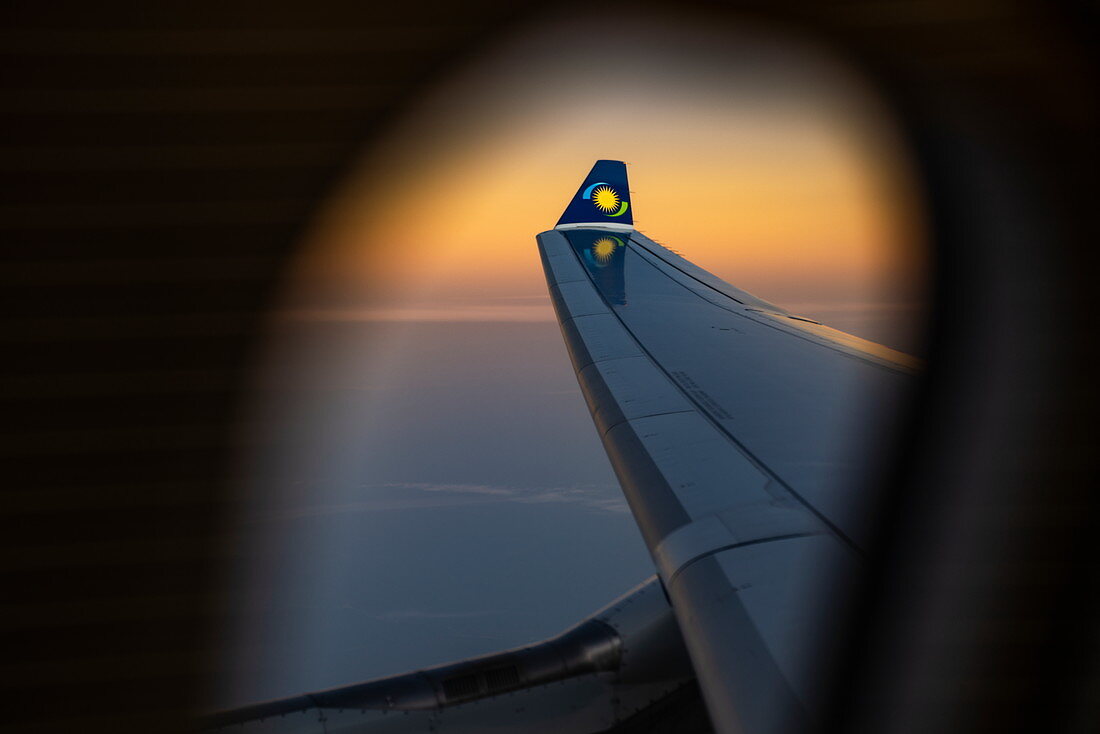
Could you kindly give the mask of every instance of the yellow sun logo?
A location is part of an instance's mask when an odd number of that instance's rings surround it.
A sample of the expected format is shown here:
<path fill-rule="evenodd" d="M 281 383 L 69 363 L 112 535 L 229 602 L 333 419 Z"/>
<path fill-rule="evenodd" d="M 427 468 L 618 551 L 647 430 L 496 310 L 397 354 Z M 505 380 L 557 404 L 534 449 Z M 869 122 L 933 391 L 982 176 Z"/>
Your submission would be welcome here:
<path fill-rule="evenodd" d="M 600 186 L 593 191 L 592 195 L 592 199 L 596 207 L 605 212 L 611 212 L 618 208 L 620 200 L 619 196 L 613 189 L 608 186 Z"/>
<path fill-rule="evenodd" d="M 594 257 L 601 263 L 607 263 L 611 258 L 617 246 L 615 241 L 610 238 L 605 237 L 594 242 L 591 249 Z"/>

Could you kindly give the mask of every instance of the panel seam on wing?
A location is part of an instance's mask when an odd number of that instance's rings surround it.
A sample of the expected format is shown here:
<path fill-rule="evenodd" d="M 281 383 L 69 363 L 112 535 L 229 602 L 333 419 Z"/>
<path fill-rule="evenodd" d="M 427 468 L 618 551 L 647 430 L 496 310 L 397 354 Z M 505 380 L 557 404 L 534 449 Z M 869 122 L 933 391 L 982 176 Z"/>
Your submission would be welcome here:
<path fill-rule="evenodd" d="M 684 414 L 698 412 L 695 410 L 690 409 L 688 410 L 680 410 L 655 413 L 638 416 L 631 418 L 625 418 L 609 425 L 606 429 L 601 432 L 600 436 L 606 436 L 610 431 L 619 426 L 637 420 L 645 418 L 651 418 L 668 415 Z"/>
<path fill-rule="evenodd" d="M 801 532 L 797 533 L 791 533 L 764 538 L 756 539 L 715 547 L 692 557 L 680 564 L 667 580 L 666 585 L 671 587 L 680 574 L 693 564 L 710 556 L 726 551 L 754 545 L 805 537 L 810 537 L 821 533 Z"/>

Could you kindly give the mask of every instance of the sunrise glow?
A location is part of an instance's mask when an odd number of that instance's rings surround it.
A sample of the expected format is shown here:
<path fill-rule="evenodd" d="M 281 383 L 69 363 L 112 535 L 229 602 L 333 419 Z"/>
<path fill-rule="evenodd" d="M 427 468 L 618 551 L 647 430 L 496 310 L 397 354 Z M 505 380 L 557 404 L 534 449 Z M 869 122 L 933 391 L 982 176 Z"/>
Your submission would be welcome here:
<path fill-rule="evenodd" d="M 888 110 L 851 72 L 818 52 L 787 41 L 696 26 L 680 31 L 692 38 L 690 54 L 668 40 L 662 28 L 638 24 L 619 42 L 603 39 L 633 72 L 612 92 L 571 72 L 586 60 L 594 31 L 576 27 L 532 29 L 444 80 L 374 144 L 314 230 L 296 273 L 308 309 L 413 308 L 422 314 L 452 307 L 481 314 L 518 307 L 542 309 L 543 319 L 553 320 L 533 235 L 552 227 L 595 159 L 626 160 L 633 195 L 601 184 L 590 193 L 594 206 L 609 217 L 630 208 L 637 229 L 739 287 L 800 312 L 849 328 L 853 312 L 874 307 L 879 322 L 923 299 L 924 245 L 920 205 L 908 159 Z M 562 52 L 562 38 L 570 38 L 576 53 Z"/>

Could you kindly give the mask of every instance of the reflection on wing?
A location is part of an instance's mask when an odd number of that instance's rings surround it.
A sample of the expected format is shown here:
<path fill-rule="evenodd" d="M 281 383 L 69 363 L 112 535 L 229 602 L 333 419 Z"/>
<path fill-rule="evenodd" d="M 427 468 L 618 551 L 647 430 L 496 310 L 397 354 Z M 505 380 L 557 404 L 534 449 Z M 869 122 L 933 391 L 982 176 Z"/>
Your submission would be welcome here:
<path fill-rule="evenodd" d="M 623 267 L 625 251 L 625 244 L 622 238 L 615 234 L 597 231 L 577 230 L 571 233 L 570 238 L 600 293 L 607 302 L 616 305 L 626 305 L 625 277 Z"/>

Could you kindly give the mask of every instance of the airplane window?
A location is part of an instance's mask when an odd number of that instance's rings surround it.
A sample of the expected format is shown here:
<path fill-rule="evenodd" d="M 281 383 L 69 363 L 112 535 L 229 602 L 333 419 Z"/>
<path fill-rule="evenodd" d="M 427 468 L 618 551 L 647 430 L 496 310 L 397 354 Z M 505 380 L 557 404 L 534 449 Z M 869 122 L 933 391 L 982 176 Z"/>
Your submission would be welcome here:
<path fill-rule="evenodd" d="M 271 624 L 241 633 L 235 678 L 225 685 L 227 703 L 283 696 L 499 650 L 553 635 L 652 573 L 653 565 L 595 431 L 563 345 L 533 235 L 552 227 L 584 172 L 599 158 L 627 161 L 631 191 L 594 190 L 609 215 L 630 211 L 637 232 L 671 248 L 707 277 L 733 285 L 762 321 L 774 304 L 784 315 L 775 325 L 805 338 L 871 341 L 886 354 L 921 354 L 927 259 L 920 199 L 902 135 L 875 89 L 825 49 L 764 27 L 719 25 L 688 16 L 672 21 L 638 12 L 610 37 L 585 22 L 557 17 L 530 24 L 444 75 L 373 143 L 312 230 L 293 273 L 259 381 L 258 412 L 279 449 L 249 459 L 249 528 L 275 574 L 240 570 L 271 606 Z M 578 252 L 610 305 L 632 308 L 628 235 L 592 237 Z M 717 418 L 738 416 L 738 406 L 725 406 Z M 720 324 L 723 335 L 738 336 L 735 326 Z"/>

